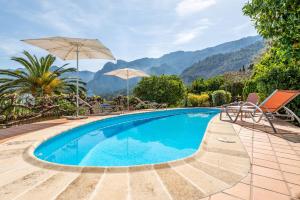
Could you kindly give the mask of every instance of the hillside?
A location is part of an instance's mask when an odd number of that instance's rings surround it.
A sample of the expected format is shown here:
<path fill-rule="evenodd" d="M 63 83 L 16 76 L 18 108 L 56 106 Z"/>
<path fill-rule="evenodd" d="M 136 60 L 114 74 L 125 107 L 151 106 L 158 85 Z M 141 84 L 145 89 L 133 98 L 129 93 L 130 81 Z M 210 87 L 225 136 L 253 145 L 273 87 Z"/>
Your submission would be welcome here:
<path fill-rule="evenodd" d="M 236 71 L 240 69 L 243 65 L 248 66 L 256 55 L 262 50 L 264 46 L 263 42 L 259 41 L 237 51 L 232 52 L 223 54 L 217 54 L 209 57 L 194 64 L 190 67 L 186 69 L 182 72 L 181 77 L 186 83 L 190 83 L 198 77 L 208 78 L 217 75 L 222 74 L 229 71 Z"/>
<path fill-rule="evenodd" d="M 228 42 L 212 47 L 206 48 L 202 50 L 192 51 L 178 51 L 166 54 L 159 58 L 143 58 L 128 62 L 122 60 L 118 60 L 115 64 L 110 62 L 104 65 L 102 69 L 95 73 L 93 80 L 88 82 L 88 86 L 89 92 L 98 95 L 110 93 L 125 88 L 125 81 L 118 78 L 104 75 L 104 73 L 117 69 L 128 67 L 131 68 L 143 70 L 149 74 L 155 75 L 166 74 L 175 74 L 179 75 L 187 68 L 188 68 L 195 63 L 205 59 L 206 58 L 213 55 L 222 53 L 223 54 L 239 50 L 248 46 L 256 42 L 262 42 L 262 38 L 258 36 L 251 36 L 234 41 Z M 131 87 L 137 83 L 138 79 L 129 80 Z"/>
<path fill-rule="evenodd" d="M 79 76 L 81 80 L 87 83 L 88 82 L 92 80 L 93 80 L 94 76 L 95 73 L 90 71 L 84 70 L 86 71 L 79 71 Z M 71 72 L 73 73 L 67 73 L 63 76 L 68 77 L 77 77 L 77 73 L 75 72 Z"/>

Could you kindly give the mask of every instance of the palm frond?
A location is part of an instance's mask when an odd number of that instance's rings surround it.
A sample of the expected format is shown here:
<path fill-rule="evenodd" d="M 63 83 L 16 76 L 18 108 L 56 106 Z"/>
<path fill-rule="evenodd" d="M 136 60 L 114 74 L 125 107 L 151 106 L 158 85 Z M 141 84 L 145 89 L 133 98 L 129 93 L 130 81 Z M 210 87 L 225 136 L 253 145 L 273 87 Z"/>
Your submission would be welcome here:
<path fill-rule="evenodd" d="M 2 70 L 0 68 L 0 75 L 4 75 L 9 76 L 16 78 L 24 78 L 26 77 L 22 75 L 26 75 L 25 74 L 19 71 Z"/>

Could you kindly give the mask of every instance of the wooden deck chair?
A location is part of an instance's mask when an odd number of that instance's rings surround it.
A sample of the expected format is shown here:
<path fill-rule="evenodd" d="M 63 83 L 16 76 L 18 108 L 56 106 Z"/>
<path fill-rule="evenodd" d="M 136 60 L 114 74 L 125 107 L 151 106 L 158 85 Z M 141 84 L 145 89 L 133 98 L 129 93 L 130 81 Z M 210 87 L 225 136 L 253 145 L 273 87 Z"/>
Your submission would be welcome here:
<path fill-rule="evenodd" d="M 292 120 L 297 120 L 300 125 L 300 120 L 298 116 L 289 109 L 284 106 L 286 105 L 300 94 L 300 90 L 275 90 L 271 95 L 264 100 L 261 104 L 257 106 L 257 105 L 251 102 L 246 102 L 239 106 L 232 106 L 224 107 L 221 111 L 220 118 L 222 118 L 222 112 L 226 112 L 226 114 L 232 122 L 236 122 L 239 116 L 241 116 L 241 120 L 244 113 L 245 114 L 249 114 L 252 119 L 255 123 L 259 123 L 264 116 L 270 124 L 272 128 L 275 133 L 277 132 L 272 122 L 270 121 L 276 116 L 284 116 L 291 119 Z M 235 111 L 236 115 L 234 119 L 230 116 L 230 111 Z M 283 108 L 286 113 L 285 115 L 279 114 L 278 111 Z M 258 116 L 258 119 L 254 118 Z"/>

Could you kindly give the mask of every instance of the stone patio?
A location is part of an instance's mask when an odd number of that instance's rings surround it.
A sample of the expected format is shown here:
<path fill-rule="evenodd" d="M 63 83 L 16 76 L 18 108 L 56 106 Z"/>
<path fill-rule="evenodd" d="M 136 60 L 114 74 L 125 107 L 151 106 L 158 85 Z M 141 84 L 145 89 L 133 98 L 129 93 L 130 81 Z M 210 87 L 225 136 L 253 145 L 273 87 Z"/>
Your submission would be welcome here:
<path fill-rule="evenodd" d="M 105 117 L 91 117 L 87 119 L 76 121 L 68 121 L 61 119 L 55 121 L 41 122 L 32 126 L 27 125 L 0 130 L 0 199 L 94 199 L 107 199 L 111 200 L 118 199 L 178 199 L 233 200 L 237 199 L 252 200 L 281 200 L 290 199 L 300 192 L 300 145 L 297 140 L 300 129 L 286 123 L 279 123 L 275 125 L 282 132 L 277 135 L 271 133 L 269 128 L 265 123 L 258 126 L 248 122 L 241 122 L 234 124 L 219 120 L 217 115 L 210 123 L 207 129 L 205 137 L 197 153 L 188 158 L 163 164 L 121 168 L 69 167 L 55 165 L 41 161 L 32 156 L 33 146 L 50 137 L 76 126 L 104 118 Z M 234 143 L 221 142 L 220 139 L 232 140 Z M 6 137 L 12 133 L 13 137 Z"/>

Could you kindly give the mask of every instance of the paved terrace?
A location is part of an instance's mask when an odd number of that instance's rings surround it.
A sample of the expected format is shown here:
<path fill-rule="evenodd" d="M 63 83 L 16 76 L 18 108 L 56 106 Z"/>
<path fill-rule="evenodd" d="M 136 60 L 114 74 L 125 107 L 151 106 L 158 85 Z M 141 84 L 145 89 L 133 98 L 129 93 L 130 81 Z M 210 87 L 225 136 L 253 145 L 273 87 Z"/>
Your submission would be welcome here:
<path fill-rule="evenodd" d="M 275 135 L 271 134 L 269 128 L 264 123 L 258 126 L 247 122 L 241 122 L 236 124 L 220 121 L 217 116 L 210 122 L 204 139 L 198 152 L 189 158 L 158 165 L 124 168 L 81 168 L 65 167 L 47 164 L 36 159 L 31 155 L 33 149 L 32 145 L 63 131 L 79 125 L 100 119 L 105 117 L 91 117 L 87 119 L 76 121 L 69 121 L 62 119 L 43 122 L 0 130 L 0 194 L 1 200 L 12 199 L 24 200 L 45 199 L 107 199 L 111 200 L 118 199 L 164 199 L 178 199 L 187 200 L 192 199 L 215 200 L 237 200 L 241 199 L 248 200 L 289 200 L 300 191 L 300 144 L 299 137 L 300 129 L 286 123 L 276 125 L 281 134 Z M 235 143 L 225 143 L 219 140 L 228 139 Z"/>

